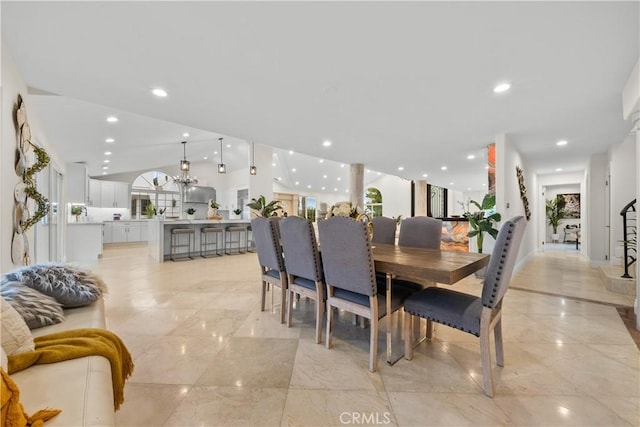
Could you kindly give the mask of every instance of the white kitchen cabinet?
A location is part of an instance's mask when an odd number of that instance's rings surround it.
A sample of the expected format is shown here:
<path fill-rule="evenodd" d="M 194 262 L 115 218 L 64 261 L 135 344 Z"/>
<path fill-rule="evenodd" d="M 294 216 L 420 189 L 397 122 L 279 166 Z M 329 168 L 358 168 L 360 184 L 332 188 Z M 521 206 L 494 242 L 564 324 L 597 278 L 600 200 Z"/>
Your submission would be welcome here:
<path fill-rule="evenodd" d="M 135 242 L 144 241 L 142 231 L 143 227 L 148 227 L 146 222 L 125 221 L 119 222 L 117 221 L 112 223 L 112 228 L 111 243 L 116 243 Z"/>
<path fill-rule="evenodd" d="M 129 184 L 123 182 L 105 181 L 101 181 L 101 206 L 109 208 L 129 208 L 130 202 L 130 188 Z"/>
<path fill-rule="evenodd" d="M 89 194 L 87 202 L 87 205 L 93 207 L 102 207 L 102 181 L 94 179 L 89 179 Z"/>
<path fill-rule="evenodd" d="M 109 222 L 105 222 L 104 224 L 103 231 L 103 241 L 105 244 L 108 243 L 112 243 L 113 241 L 113 223 Z"/>
<path fill-rule="evenodd" d="M 65 180 L 66 184 L 66 198 L 68 203 L 87 203 L 89 195 L 88 192 L 88 180 L 89 182 L 87 167 L 85 164 L 77 163 L 67 163 L 67 175 Z"/>

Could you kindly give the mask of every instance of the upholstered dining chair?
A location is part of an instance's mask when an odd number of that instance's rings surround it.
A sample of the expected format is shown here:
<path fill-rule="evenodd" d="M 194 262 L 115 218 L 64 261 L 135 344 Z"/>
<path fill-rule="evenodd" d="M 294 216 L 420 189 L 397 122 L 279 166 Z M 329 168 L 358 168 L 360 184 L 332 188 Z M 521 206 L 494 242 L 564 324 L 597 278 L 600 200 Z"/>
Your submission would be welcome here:
<path fill-rule="evenodd" d="M 374 373 L 377 368 L 378 320 L 386 315 L 386 296 L 378 293 L 372 249 L 365 223 L 344 217 L 333 217 L 317 223 L 321 248 L 321 255 L 327 292 L 326 312 L 327 316 L 326 347 L 331 348 L 333 307 L 339 308 L 370 320 L 370 347 L 369 370 Z M 402 303 L 409 294 L 404 289 L 392 293 L 391 309 L 393 313 L 402 307 Z"/>
<path fill-rule="evenodd" d="M 437 249 L 441 248 L 440 247 L 442 232 L 442 220 L 437 219 L 425 216 L 417 216 L 402 220 L 399 233 L 398 241 L 398 245 L 403 246 Z M 375 228 L 374 233 L 375 236 Z"/>
<path fill-rule="evenodd" d="M 480 297 L 443 288 L 429 287 L 407 298 L 404 303 L 405 315 L 404 322 L 405 344 L 405 358 L 411 360 L 413 355 L 412 336 L 412 316 L 428 319 L 427 323 L 436 322 L 452 327 L 479 337 L 482 366 L 484 392 L 492 398 L 494 393 L 490 354 L 490 332 L 494 330 L 497 365 L 504 366 L 501 320 L 502 301 L 510 281 L 526 225 L 524 217 L 518 216 L 504 223 L 497 237 L 486 273 Z"/>
<path fill-rule="evenodd" d="M 373 234 L 372 243 L 395 244 L 396 230 L 397 225 L 396 221 L 392 218 L 380 216 L 378 217 L 373 217 L 371 220 L 373 227 Z"/>
<path fill-rule="evenodd" d="M 255 217 L 251 222 L 254 240 L 261 272 L 262 285 L 261 298 L 261 310 L 265 311 L 265 297 L 268 284 L 281 287 L 281 323 L 285 323 L 286 298 L 288 282 L 283 256 L 282 247 L 280 243 L 280 235 L 278 227 L 279 223 L 279 219 L 275 217 L 266 218 L 262 217 Z M 272 289 L 272 306 L 274 289 Z"/>
<path fill-rule="evenodd" d="M 287 324 L 291 327 L 294 293 L 316 300 L 316 343 L 320 343 L 322 339 L 322 325 L 325 302 L 325 287 L 321 261 L 313 225 L 309 220 L 294 215 L 281 220 L 279 226 L 284 255 L 285 265 L 288 277 L 287 316 Z"/>

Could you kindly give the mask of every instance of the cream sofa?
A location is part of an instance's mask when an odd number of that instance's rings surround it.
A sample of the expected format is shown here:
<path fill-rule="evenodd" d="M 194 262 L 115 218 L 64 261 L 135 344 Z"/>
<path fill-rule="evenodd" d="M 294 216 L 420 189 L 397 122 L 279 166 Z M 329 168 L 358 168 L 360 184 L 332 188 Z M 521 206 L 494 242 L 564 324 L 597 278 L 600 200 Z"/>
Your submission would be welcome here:
<path fill-rule="evenodd" d="M 20 389 L 20 400 L 27 414 L 32 414 L 41 409 L 47 408 L 60 409 L 61 413 L 45 423 L 45 427 L 115 426 L 115 416 L 110 362 L 105 358 L 100 356 L 92 356 L 45 365 L 35 365 L 10 376 Z M 34 337 L 72 329 L 85 328 L 106 328 L 103 299 L 99 300 L 87 306 L 65 310 L 65 322 L 32 330 Z"/>

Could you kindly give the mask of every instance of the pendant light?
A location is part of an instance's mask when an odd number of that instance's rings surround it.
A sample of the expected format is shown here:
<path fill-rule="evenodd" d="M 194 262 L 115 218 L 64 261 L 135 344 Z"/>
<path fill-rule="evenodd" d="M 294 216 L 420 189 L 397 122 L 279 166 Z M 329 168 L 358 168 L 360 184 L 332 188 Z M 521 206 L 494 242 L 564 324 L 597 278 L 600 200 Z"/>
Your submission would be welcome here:
<path fill-rule="evenodd" d="M 173 177 L 174 181 L 185 186 L 194 185 L 198 183 L 197 177 L 190 177 L 189 173 L 190 169 L 190 163 L 186 157 L 186 141 L 182 141 L 183 149 L 183 158 L 180 162 L 179 167 L 180 171 L 180 175 Z"/>
<path fill-rule="evenodd" d="M 182 141 L 183 149 L 183 154 L 184 158 L 180 162 L 180 171 L 183 172 L 189 172 L 190 168 L 190 163 L 186 158 L 186 141 Z"/>
<path fill-rule="evenodd" d="M 218 165 L 218 173 L 223 174 L 227 173 L 226 172 L 226 166 L 223 162 L 223 138 L 221 137 L 219 138 L 218 138 L 220 142 L 220 162 Z"/>
<path fill-rule="evenodd" d="M 252 142 L 251 145 L 251 160 L 250 171 L 250 175 L 257 175 L 257 168 L 255 165 L 255 151 L 254 142 Z"/>

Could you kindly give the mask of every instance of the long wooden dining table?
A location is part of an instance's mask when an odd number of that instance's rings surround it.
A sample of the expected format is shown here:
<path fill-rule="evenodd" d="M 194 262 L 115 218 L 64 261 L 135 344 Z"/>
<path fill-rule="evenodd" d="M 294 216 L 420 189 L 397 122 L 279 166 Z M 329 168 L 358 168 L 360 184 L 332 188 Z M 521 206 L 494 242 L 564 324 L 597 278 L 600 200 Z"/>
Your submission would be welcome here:
<path fill-rule="evenodd" d="M 402 357 L 402 353 L 393 356 L 392 341 L 392 327 L 391 312 L 392 278 L 399 277 L 424 281 L 429 281 L 451 285 L 481 269 L 489 263 L 489 255 L 474 253 L 410 247 L 395 245 L 374 243 L 373 252 L 376 272 L 386 274 L 386 288 L 387 330 L 386 334 L 387 344 L 387 363 L 393 364 Z"/>

